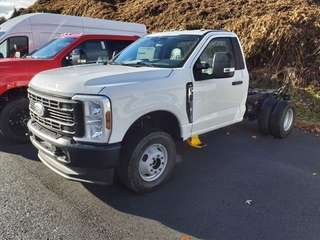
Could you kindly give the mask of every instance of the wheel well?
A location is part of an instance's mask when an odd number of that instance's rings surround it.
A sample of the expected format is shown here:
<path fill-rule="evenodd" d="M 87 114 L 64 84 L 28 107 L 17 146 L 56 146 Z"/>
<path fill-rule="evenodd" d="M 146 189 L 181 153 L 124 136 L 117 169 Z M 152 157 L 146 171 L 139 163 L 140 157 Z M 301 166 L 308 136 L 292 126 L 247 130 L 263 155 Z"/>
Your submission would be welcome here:
<path fill-rule="evenodd" d="M 138 129 L 153 128 L 161 129 L 162 131 L 166 132 L 176 141 L 182 141 L 180 130 L 180 127 L 177 118 L 171 113 L 164 111 L 156 111 L 147 114 L 141 117 L 134 122 L 129 129 L 125 135 L 124 139 L 134 131 Z"/>
<path fill-rule="evenodd" d="M 7 91 L 0 96 L 0 112 L 6 104 L 10 102 L 14 99 L 21 98 L 27 98 L 27 87 L 21 87 L 17 88 L 14 88 Z"/>

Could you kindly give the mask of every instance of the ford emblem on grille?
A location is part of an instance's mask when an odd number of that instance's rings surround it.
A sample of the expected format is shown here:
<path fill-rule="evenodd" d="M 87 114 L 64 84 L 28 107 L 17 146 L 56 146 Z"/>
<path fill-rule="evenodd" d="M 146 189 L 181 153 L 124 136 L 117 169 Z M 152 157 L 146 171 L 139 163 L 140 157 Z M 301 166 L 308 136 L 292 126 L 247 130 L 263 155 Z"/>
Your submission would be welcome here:
<path fill-rule="evenodd" d="M 34 104 L 34 111 L 38 116 L 43 117 L 45 114 L 45 108 L 42 104 L 37 102 L 37 103 Z"/>

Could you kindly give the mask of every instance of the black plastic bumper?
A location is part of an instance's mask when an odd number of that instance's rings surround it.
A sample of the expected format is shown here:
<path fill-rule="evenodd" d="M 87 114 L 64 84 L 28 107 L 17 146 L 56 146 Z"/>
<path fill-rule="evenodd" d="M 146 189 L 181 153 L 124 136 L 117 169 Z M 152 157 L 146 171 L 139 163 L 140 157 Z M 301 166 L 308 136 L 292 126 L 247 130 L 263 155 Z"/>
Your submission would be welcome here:
<path fill-rule="evenodd" d="M 38 150 L 38 156 L 43 163 L 57 173 L 68 179 L 79 181 L 100 184 L 113 184 L 113 175 L 114 167 L 117 166 L 121 145 L 120 143 L 104 145 L 98 145 L 80 144 L 75 142 L 71 139 L 66 137 L 56 137 L 49 133 L 46 129 L 41 127 L 36 123 L 31 120 L 28 122 L 28 126 L 30 133 L 30 139 L 32 143 Z"/>

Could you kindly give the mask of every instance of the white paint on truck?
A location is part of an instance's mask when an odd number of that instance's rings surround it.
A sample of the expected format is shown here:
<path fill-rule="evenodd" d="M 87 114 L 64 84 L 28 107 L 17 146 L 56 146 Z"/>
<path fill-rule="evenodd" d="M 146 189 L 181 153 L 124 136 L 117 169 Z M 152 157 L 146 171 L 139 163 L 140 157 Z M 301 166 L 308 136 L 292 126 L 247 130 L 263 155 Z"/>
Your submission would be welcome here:
<path fill-rule="evenodd" d="M 175 141 L 194 140 L 191 145 L 201 145 L 198 135 L 241 121 L 245 115 L 249 83 L 249 76 L 240 42 L 235 33 L 219 30 L 192 30 L 184 31 L 163 32 L 149 35 L 133 43 L 106 65 L 83 66 L 45 71 L 36 75 L 29 84 L 29 92 L 31 119 L 27 124 L 31 134 L 31 142 L 39 151 L 39 158 L 54 171 L 69 179 L 94 183 L 112 183 L 113 169 L 117 167 L 122 181 L 135 192 L 144 193 L 152 191 L 163 185 L 173 170 L 175 159 Z M 51 115 L 51 111 L 70 117 L 70 122 L 59 116 Z M 52 101 L 66 109 L 46 104 Z"/>

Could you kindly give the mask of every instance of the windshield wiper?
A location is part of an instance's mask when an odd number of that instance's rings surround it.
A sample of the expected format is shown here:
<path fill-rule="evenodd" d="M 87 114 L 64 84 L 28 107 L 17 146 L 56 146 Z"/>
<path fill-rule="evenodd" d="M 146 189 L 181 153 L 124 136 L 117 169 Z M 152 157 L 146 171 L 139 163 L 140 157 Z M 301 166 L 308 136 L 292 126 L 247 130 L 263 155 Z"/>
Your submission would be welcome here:
<path fill-rule="evenodd" d="M 140 67 L 145 66 L 150 67 L 154 67 L 154 64 L 145 62 L 129 62 L 125 63 L 121 62 L 113 62 L 109 61 L 109 62 L 103 64 L 106 65 L 121 65 L 125 66 Z"/>
<path fill-rule="evenodd" d="M 111 61 L 104 63 L 104 65 L 123 65 L 123 63 Z"/>
<path fill-rule="evenodd" d="M 137 62 L 133 63 L 124 63 L 121 65 L 129 66 L 138 67 L 145 66 L 150 67 L 154 67 L 154 64 L 145 62 Z"/>

